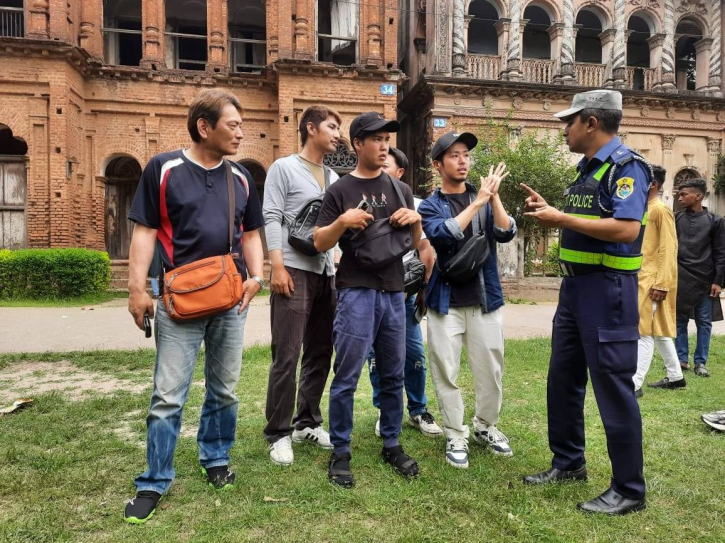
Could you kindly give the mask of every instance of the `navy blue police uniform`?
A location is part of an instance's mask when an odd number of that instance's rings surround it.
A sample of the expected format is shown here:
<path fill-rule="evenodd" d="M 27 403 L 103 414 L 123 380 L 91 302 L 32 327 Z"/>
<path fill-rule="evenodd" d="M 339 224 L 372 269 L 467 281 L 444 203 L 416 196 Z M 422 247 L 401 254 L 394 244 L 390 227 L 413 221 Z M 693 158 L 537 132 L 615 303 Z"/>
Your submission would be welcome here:
<path fill-rule="evenodd" d="M 632 243 L 605 242 L 568 229 L 562 229 L 560 244 L 560 265 L 564 275 L 559 302 L 553 323 L 552 351 L 547 390 L 549 441 L 554 456 L 552 466 L 560 470 L 573 471 L 585 465 L 584 403 L 588 370 L 605 430 L 613 474 L 611 487 L 627 499 L 644 499 L 645 490 L 643 472 L 642 427 L 639 407 L 634 394 L 633 376 L 636 371 L 639 333 L 638 290 L 637 274 L 641 264 L 641 247 L 645 224 L 648 192 L 652 177 L 651 169 L 644 159 L 631 150 L 615 137 L 589 160 L 583 159 L 577 167 L 578 177 L 566 191 L 565 213 L 591 220 L 611 218 L 638 221 L 642 224 L 639 237 Z"/>

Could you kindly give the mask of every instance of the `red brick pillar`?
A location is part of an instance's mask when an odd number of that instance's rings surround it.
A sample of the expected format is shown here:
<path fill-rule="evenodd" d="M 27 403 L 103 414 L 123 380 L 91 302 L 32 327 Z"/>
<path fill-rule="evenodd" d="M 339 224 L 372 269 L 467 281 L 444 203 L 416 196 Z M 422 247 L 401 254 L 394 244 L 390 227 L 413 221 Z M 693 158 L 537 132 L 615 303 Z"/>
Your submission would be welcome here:
<path fill-rule="evenodd" d="M 29 15 L 27 18 L 28 22 L 27 27 L 27 37 L 35 39 L 49 39 L 49 4 L 48 0 L 31 0 L 25 4 Z"/>
<path fill-rule="evenodd" d="M 80 42 L 80 46 L 86 50 L 93 58 L 103 58 L 103 43 L 101 31 L 103 25 L 102 18 L 102 3 L 100 0 L 94 1 L 86 0 L 81 3 Z"/>
<path fill-rule="evenodd" d="M 284 59 L 292 58 L 293 47 L 292 10 L 292 0 L 278 0 L 277 5 L 277 13 L 278 17 L 277 22 L 277 54 L 277 58 Z"/>
<path fill-rule="evenodd" d="M 141 67 L 146 68 L 155 68 L 157 69 L 165 67 L 164 49 L 165 7 L 164 0 L 142 0 L 142 18 L 143 40 L 143 57 L 141 61 Z"/>
<path fill-rule="evenodd" d="M 278 59 L 279 45 L 279 11 L 280 7 L 278 2 L 270 0 L 266 0 L 266 18 L 267 40 L 267 64 L 270 64 Z"/>
<path fill-rule="evenodd" d="M 311 60 L 313 58 L 314 44 L 314 11 L 316 2 L 313 0 L 298 0 L 297 3 L 295 24 L 294 28 L 295 44 L 294 58 L 299 59 Z"/>
<path fill-rule="evenodd" d="M 367 55 L 362 64 L 379 67 L 382 65 L 381 44 L 382 40 L 381 19 L 381 8 L 380 4 L 381 0 L 371 0 L 367 5 L 367 17 L 365 23 L 359 28 L 365 28 L 365 33 L 363 38 L 367 44 Z"/>
<path fill-rule="evenodd" d="M 222 73 L 226 74 L 229 70 L 227 58 L 228 32 L 228 11 L 227 2 L 222 2 L 222 0 L 207 0 L 208 59 L 206 68 L 208 72 Z"/>

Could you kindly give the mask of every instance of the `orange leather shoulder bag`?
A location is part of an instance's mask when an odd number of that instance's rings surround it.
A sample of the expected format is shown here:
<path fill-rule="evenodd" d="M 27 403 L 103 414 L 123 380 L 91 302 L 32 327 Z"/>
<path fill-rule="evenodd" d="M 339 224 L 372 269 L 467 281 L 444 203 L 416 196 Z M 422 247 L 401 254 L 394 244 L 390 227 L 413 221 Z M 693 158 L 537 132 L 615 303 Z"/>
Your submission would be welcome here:
<path fill-rule="evenodd" d="M 243 298 L 243 280 L 235 265 L 235 259 L 238 255 L 232 253 L 234 228 L 235 202 L 234 179 L 229 161 L 225 160 L 229 207 L 229 254 L 201 259 L 179 267 L 164 274 L 164 288 L 163 301 L 168 315 L 175 321 L 183 321 L 212 315 L 226 311 L 238 305 Z"/>

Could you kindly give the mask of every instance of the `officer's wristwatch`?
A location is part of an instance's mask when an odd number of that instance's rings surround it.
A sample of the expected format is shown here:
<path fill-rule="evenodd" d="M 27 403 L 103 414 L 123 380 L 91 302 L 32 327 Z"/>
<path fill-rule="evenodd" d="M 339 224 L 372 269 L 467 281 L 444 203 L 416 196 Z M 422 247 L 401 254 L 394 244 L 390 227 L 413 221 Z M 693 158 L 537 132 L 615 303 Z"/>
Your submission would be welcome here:
<path fill-rule="evenodd" d="M 264 280 L 260 277 L 256 275 L 250 276 L 252 277 L 250 278 L 254 280 L 260 285 L 260 290 L 263 290 L 265 287 L 266 286 Z"/>

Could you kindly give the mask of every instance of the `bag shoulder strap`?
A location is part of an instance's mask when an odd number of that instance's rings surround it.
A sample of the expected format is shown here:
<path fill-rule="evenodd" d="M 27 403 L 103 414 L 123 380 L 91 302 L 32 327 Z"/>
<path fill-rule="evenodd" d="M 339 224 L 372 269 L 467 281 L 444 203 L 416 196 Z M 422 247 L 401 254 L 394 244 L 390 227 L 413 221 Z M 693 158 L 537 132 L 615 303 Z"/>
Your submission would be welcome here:
<path fill-rule="evenodd" d="M 235 213 L 235 199 L 234 182 L 231 163 L 225 159 L 224 161 L 225 165 L 227 181 L 228 196 L 229 230 L 229 252 L 233 253 L 233 237 Z"/>
<path fill-rule="evenodd" d="M 473 217 L 478 219 L 479 233 L 485 233 L 486 231 L 487 212 L 489 204 L 488 203 Z M 469 192 L 469 202 L 473 203 L 475 196 Z M 483 211 L 483 217 L 481 217 L 481 211 Z"/>
<path fill-rule="evenodd" d="M 330 182 L 330 172 L 331 172 L 330 168 L 324 165 L 323 164 L 324 176 L 324 182 L 325 190 L 326 192 L 328 188 L 329 190 Z"/>
<path fill-rule="evenodd" d="M 396 181 L 393 177 L 386 173 L 386 174 L 390 180 L 393 185 L 393 187 L 403 207 L 407 208 L 407 204 L 401 190 Z"/>

